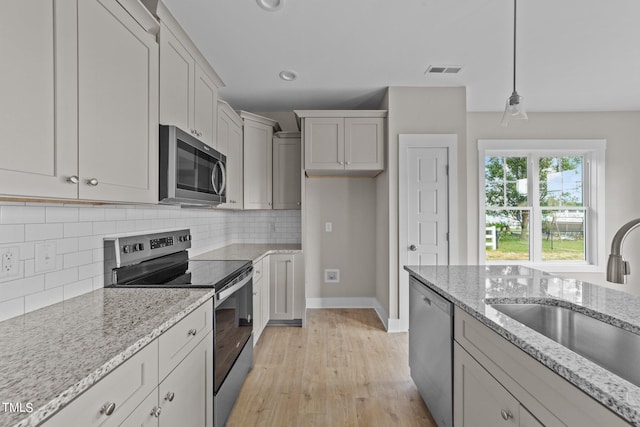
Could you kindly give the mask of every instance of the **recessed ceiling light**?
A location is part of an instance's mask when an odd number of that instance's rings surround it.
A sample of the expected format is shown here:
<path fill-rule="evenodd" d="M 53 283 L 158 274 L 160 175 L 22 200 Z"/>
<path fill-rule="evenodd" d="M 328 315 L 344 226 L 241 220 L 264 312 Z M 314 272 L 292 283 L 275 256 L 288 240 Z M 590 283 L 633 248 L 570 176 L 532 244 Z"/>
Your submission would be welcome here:
<path fill-rule="evenodd" d="M 258 5 L 262 8 L 268 11 L 276 11 L 280 9 L 281 9 L 284 4 L 284 0 L 256 0 Z"/>
<path fill-rule="evenodd" d="M 288 81 L 292 81 L 296 80 L 298 76 L 296 72 L 292 70 L 284 70 L 279 73 L 279 77 L 283 80 Z"/>

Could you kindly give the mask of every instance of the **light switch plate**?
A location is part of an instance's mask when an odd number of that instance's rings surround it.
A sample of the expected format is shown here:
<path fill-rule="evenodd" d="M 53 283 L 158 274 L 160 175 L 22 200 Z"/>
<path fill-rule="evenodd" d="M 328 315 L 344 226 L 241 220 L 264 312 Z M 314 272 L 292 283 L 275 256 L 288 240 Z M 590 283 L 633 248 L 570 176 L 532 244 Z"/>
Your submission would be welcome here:
<path fill-rule="evenodd" d="M 326 222 L 325 225 L 325 232 L 332 232 L 332 222 Z"/>
<path fill-rule="evenodd" d="M 55 242 L 41 242 L 35 244 L 35 272 L 43 272 L 55 270 L 56 266 L 56 246 Z"/>

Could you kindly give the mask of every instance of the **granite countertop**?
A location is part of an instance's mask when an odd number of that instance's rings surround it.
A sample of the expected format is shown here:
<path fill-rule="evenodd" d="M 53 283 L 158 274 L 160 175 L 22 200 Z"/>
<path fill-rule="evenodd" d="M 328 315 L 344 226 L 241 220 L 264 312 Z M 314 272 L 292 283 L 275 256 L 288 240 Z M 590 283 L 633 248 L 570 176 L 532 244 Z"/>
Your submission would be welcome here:
<path fill-rule="evenodd" d="M 302 251 L 300 244 L 232 244 L 216 250 L 210 251 L 192 258 L 195 260 L 246 260 L 256 262 L 267 255 L 281 253 L 296 253 Z"/>
<path fill-rule="evenodd" d="M 33 413 L 8 413 L 0 405 L 0 427 L 11 426 L 34 426 L 56 412 L 184 317 L 213 296 L 215 291 L 211 289 L 107 289 L 98 290 L 4 321 L 0 323 L 0 401 L 33 405 Z"/>
<path fill-rule="evenodd" d="M 564 306 L 640 335 L 640 297 L 575 279 L 565 278 L 538 270 L 519 266 L 406 266 L 405 269 L 435 291 L 507 339 L 537 360 L 634 425 L 640 425 L 640 388 L 491 307 L 492 303 L 542 303 Z"/>

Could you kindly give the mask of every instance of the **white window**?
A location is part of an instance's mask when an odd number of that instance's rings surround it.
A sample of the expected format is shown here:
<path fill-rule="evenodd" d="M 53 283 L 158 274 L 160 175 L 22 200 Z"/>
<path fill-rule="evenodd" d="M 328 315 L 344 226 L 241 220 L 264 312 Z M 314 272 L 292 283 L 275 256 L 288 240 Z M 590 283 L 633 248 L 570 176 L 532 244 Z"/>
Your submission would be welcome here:
<path fill-rule="evenodd" d="M 479 205 L 480 263 L 493 264 L 523 264 L 551 271 L 603 271 L 606 260 L 604 236 L 604 174 L 606 140 L 479 140 Z"/>

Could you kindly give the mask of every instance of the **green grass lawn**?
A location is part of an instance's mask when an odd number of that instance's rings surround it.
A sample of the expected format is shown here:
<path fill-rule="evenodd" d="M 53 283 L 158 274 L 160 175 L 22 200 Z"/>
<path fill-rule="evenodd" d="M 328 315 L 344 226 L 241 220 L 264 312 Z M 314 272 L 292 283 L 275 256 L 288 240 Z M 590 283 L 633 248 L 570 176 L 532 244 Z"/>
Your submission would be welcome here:
<path fill-rule="evenodd" d="M 560 240 L 557 235 L 553 237 L 553 241 L 544 237 L 542 243 L 543 249 L 543 260 L 585 260 L 584 239 L 570 239 L 564 238 Z M 494 251 L 487 247 L 486 254 L 486 260 L 529 260 L 529 242 L 527 238 L 522 239 L 517 235 L 501 234 L 499 238 L 498 248 Z"/>

